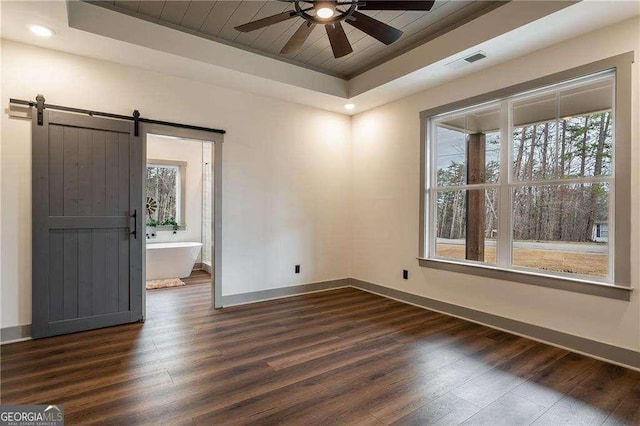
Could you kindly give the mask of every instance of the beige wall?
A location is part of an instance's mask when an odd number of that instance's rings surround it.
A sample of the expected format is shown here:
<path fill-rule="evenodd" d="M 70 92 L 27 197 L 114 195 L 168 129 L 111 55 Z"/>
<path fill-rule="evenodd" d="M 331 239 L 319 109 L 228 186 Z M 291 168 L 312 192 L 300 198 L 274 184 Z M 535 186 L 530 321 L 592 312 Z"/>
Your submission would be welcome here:
<path fill-rule="evenodd" d="M 632 50 L 640 50 L 639 20 L 635 19 L 577 38 L 361 114 L 352 118 L 192 81 L 10 42 L 2 42 L 2 102 L 6 107 L 9 97 L 28 98 L 43 92 L 50 102 L 128 114 L 137 107 L 145 116 L 227 129 L 223 156 L 223 294 L 232 294 L 349 276 L 428 297 L 640 351 L 640 229 L 634 223 L 632 239 L 632 284 L 635 289 L 630 302 L 422 268 L 418 264 L 419 111 Z M 30 323 L 31 276 L 30 123 L 8 117 L 5 111 L 2 116 L 1 171 L 1 327 Z M 637 63 L 633 69 L 633 165 L 640 161 L 638 114 L 640 73 Z M 633 218 L 640 213 L 640 171 L 633 170 Z M 302 275 L 293 275 L 293 264 L 302 264 Z M 401 280 L 401 269 L 410 270 L 410 280 Z"/>
<path fill-rule="evenodd" d="M 629 51 L 636 50 L 636 61 L 640 47 L 640 23 L 637 18 L 554 46 L 355 116 L 352 123 L 353 163 L 353 277 L 396 289 L 557 330 L 638 351 L 640 347 L 640 229 L 635 225 L 632 230 L 632 284 L 635 289 L 630 302 L 621 301 L 516 283 L 459 274 L 420 267 L 416 259 L 418 255 L 420 147 L 419 112 L 428 109 Z M 633 67 L 633 164 L 640 164 L 638 109 L 640 76 L 637 63 Z M 640 169 L 633 170 L 633 187 L 632 218 L 640 215 Z M 409 281 L 402 279 L 402 269 L 409 269 Z"/>
<path fill-rule="evenodd" d="M 222 293 L 227 295 L 346 277 L 350 276 L 349 215 L 350 143 L 350 117 L 189 80 L 2 40 L 1 121 L 1 215 L 0 328 L 31 323 L 31 122 L 9 117 L 6 111 L 9 98 L 33 99 L 38 92 L 44 94 L 48 102 L 129 115 L 138 108 L 145 117 L 226 129 L 223 153 L 223 218 Z M 302 274 L 294 274 L 294 264 L 302 264 Z"/>

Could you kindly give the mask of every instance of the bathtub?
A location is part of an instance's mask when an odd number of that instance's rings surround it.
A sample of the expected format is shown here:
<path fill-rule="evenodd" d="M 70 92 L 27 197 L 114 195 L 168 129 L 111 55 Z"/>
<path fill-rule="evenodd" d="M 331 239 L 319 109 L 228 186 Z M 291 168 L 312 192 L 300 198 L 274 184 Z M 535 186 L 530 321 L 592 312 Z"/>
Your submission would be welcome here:
<path fill-rule="evenodd" d="M 173 243 L 154 243 L 146 245 L 146 280 L 164 279 L 173 278 L 184 278 L 191 274 L 194 264 L 200 252 L 202 245 L 200 242 L 177 242 Z"/>

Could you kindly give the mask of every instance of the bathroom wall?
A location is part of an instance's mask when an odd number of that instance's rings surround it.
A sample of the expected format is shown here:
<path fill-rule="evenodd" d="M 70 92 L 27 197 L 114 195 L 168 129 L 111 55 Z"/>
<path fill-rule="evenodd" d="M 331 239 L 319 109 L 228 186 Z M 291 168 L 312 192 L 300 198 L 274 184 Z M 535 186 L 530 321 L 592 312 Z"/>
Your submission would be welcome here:
<path fill-rule="evenodd" d="M 186 225 L 186 229 L 177 231 L 175 235 L 171 229 L 165 231 L 148 228 L 146 232 L 155 231 L 158 236 L 154 239 L 148 239 L 146 243 L 172 242 L 183 241 L 202 242 L 202 231 L 203 175 L 202 171 L 203 153 L 203 143 L 199 141 L 170 138 L 153 135 L 149 135 L 147 139 L 147 159 L 182 161 L 187 163 L 186 172 L 185 195 L 185 217 L 183 221 Z"/>

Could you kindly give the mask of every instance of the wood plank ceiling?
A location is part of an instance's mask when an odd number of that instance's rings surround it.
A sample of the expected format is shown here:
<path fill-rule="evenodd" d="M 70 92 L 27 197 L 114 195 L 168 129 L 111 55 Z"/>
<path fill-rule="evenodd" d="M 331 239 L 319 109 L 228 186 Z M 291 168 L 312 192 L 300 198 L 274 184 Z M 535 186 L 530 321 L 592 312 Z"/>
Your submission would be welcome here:
<path fill-rule="evenodd" d="M 273 25 L 264 29 L 248 33 L 239 32 L 233 28 L 241 24 L 292 9 L 292 3 L 282 1 L 228 0 L 157 0 L 110 0 L 90 2 L 110 9 L 216 41 L 228 44 L 343 78 L 351 78 L 373 67 L 385 62 L 414 47 L 441 35 L 496 8 L 506 1 L 466 0 L 437 0 L 430 12 L 406 11 L 362 11 L 376 19 L 402 30 L 405 34 L 391 46 L 386 46 L 350 25 L 343 26 L 355 52 L 338 59 L 334 58 L 324 28 L 318 24 L 298 54 L 284 56 L 278 53 L 299 26 L 301 18 L 293 19 Z"/>

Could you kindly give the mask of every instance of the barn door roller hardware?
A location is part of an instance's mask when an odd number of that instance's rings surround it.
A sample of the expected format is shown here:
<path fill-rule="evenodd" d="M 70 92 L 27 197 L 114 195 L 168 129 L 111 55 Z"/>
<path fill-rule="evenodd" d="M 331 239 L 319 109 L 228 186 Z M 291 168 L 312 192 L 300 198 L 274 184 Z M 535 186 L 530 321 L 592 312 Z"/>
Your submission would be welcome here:
<path fill-rule="evenodd" d="M 37 125 L 42 126 L 43 124 L 43 113 L 45 104 L 45 100 L 44 96 L 40 94 L 36 96 L 37 119 Z"/>
<path fill-rule="evenodd" d="M 139 127 L 140 117 L 140 113 L 137 109 L 133 111 L 134 127 L 134 136 L 139 136 Z"/>
<path fill-rule="evenodd" d="M 37 124 L 42 126 L 44 118 L 44 109 L 49 109 L 89 115 L 90 116 L 99 116 L 108 118 L 133 121 L 134 123 L 134 132 L 135 136 L 139 136 L 139 123 L 148 123 L 195 130 L 223 134 L 227 133 L 224 130 L 191 125 L 144 118 L 140 117 L 140 111 L 134 110 L 131 116 L 102 112 L 63 106 L 50 104 L 45 104 L 45 97 L 40 94 L 36 96 L 36 102 L 11 98 L 9 104 L 20 105 L 24 105 L 37 108 Z"/>

